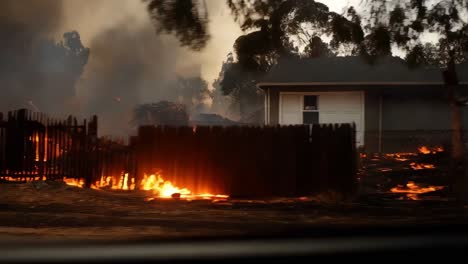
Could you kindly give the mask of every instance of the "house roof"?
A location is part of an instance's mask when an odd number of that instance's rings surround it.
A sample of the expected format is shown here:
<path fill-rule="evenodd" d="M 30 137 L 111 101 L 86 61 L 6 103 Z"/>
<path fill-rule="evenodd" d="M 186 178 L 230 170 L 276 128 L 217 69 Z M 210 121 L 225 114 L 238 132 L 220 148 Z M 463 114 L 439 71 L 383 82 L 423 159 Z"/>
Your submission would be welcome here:
<path fill-rule="evenodd" d="M 192 125 L 209 126 L 224 126 L 239 125 L 240 123 L 234 121 L 216 114 L 202 113 L 195 115 L 191 118 L 190 122 Z"/>
<path fill-rule="evenodd" d="M 367 62 L 361 57 L 354 56 L 352 57 L 339 57 L 323 58 L 286 60 L 279 62 L 259 84 L 259 86 L 282 85 L 319 85 L 362 84 L 387 85 L 392 84 L 398 85 L 405 84 L 443 84 L 443 77 L 440 69 L 436 68 L 424 68 L 410 69 L 401 58 L 395 57 L 388 57 L 380 58 L 371 64 Z M 468 63 L 457 67 L 459 74 L 460 82 L 468 82 Z"/>

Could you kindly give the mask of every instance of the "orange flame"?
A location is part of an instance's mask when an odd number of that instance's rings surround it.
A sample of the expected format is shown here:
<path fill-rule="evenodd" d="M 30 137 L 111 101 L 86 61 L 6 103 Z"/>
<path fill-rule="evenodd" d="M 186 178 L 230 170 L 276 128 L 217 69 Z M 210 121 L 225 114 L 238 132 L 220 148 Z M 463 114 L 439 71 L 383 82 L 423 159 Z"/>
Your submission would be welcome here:
<path fill-rule="evenodd" d="M 35 152 L 35 161 L 39 161 L 39 149 L 40 148 L 36 147 Z M 34 139 L 34 141 L 36 145 L 37 146 L 39 142 L 39 136 L 36 132 Z"/>
<path fill-rule="evenodd" d="M 413 153 L 389 153 L 384 155 L 387 156 L 385 157 L 396 159 L 394 160 L 401 161 L 406 161 L 410 159 L 403 157 L 406 156 L 414 156 L 417 154 Z"/>
<path fill-rule="evenodd" d="M 186 188 L 180 188 L 175 186 L 169 181 L 164 180 L 161 175 L 157 174 L 152 174 L 148 176 L 145 174 L 143 179 L 140 185 L 143 190 L 150 190 L 159 197 L 168 198 L 172 197 L 172 195 L 176 194 L 180 194 L 180 198 L 187 198 L 192 192 Z"/>
<path fill-rule="evenodd" d="M 411 168 L 414 170 L 433 169 L 435 169 L 435 166 L 433 164 L 429 164 L 419 163 L 411 162 L 413 163 L 410 163 Z"/>
<path fill-rule="evenodd" d="M 443 148 L 439 146 L 439 147 L 430 148 L 426 146 L 422 146 L 418 148 L 418 151 L 423 154 L 435 154 L 439 152 L 443 152 L 444 150 Z"/>
<path fill-rule="evenodd" d="M 144 174 L 144 177 L 138 185 L 141 190 L 150 191 L 157 197 L 162 198 L 181 198 L 189 200 L 198 199 L 227 199 L 229 195 L 207 193 L 195 194 L 187 188 L 181 188 L 177 186 L 170 181 L 164 179 L 160 173 L 150 175 Z M 136 187 L 135 178 L 129 176 L 129 174 L 123 174 L 118 178 L 110 176 L 100 178 L 101 179 L 91 186 L 94 189 L 102 189 L 109 188 L 115 190 L 135 190 Z M 80 187 L 72 181 L 68 181 L 72 185 Z M 153 200 L 154 198 L 147 199 L 147 201 Z"/>
<path fill-rule="evenodd" d="M 440 190 L 444 188 L 444 186 L 432 186 L 422 187 L 416 184 L 415 182 L 409 181 L 406 185 L 406 186 L 399 185 L 395 187 L 390 190 L 392 193 L 404 193 L 408 196 L 407 197 L 413 200 L 419 200 L 418 194 L 421 194 L 435 191 Z"/>
<path fill-rule="evenodd" d="M 22 174 L 17 174 L 17 177 L 1 177 L 2 180 L 10 182 L 22 182 L 20 183 L 26 182 L 30 182 L 47 180 L 47 178 L 45 177 L 37 176 L 31 177 L 31 175 L 24 175 L 24 177 L 18 177 Z"/>
<path fill-rule="evenodd" d="M 74 186 L 82 188 L 84 186 L 84 182 L 83 179 L 76 179 L 64 178 L 63 180 L 67 185 Z"/>

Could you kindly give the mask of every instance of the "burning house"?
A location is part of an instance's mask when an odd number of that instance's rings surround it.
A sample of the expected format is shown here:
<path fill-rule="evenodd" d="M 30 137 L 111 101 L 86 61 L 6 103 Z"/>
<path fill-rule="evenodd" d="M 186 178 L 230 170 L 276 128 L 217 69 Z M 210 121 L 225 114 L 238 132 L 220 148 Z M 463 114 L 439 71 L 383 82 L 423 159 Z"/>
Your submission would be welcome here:
<path fill-rule="evenodd" d="M 320 58 L 305 60 L 294 60 L 284 61 L 272 70 L 269 75 L 257 85 L 265 91 L 265 125 L 277 125 L 327 123 L 355 123 L 357 132 L 357 145 L 364 147 L 366 152 L 393 152 L 414 150 L 419 145 L 429 144 L 436 145 L 444 145 L 450 140 L 450 112 L 446 86 L 445 88 L 441 69 L 409 69 L 402 59 L 394 57 L 381 58 L 371 64 L 359 57 L 336 57 L 332 58 Z M 460 80 L 460 88 L 468 88 L 468 64 L 457 66 Z M 468 123 L 468 109 L 464 108 L 463 113 L 464 123 Z"/>

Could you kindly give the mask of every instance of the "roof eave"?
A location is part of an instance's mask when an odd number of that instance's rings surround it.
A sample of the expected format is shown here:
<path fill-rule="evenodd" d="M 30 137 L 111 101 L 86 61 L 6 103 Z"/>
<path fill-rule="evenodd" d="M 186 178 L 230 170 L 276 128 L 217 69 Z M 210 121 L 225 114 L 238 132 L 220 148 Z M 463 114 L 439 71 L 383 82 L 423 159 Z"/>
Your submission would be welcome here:
<path fill-rule="evenodd" d="M 263 89 L 274 86 L 359 86 L 357 85 L 366 86 L 376 85 L 395 86 L 399 86 L 403 85 L 410 86 L 415 85 L 413 86 L 420 85 L 433 85 L 440 86 L 445 84 L 442 82 L 261 82 L 257 84 L 257 88 Z M 462 82 L 459 84 L 464 85 L 468 84 L 468 82 Z"/>

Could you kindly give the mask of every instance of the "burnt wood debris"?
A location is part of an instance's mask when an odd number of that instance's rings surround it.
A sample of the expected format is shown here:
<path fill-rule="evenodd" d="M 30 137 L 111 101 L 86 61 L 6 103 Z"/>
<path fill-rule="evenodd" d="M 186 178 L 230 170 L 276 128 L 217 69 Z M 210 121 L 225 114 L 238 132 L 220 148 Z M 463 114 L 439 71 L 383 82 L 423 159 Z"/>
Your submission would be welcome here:
<path fill-rule="evenodd" d="M 130 137 L 128 144 L 107 138 L 98 138 L 97 132 L 98 126 L 97 116 L 79 123 L 75 117 L 70 117 L 65 120 L 54 120 L 42 114 L 30 112 L 24 109 L 7 113 L 7 119 L 0 115 L 0 180 L 4 182 L 11 180 L 19 181 L 36 180 L 59 180 L 65 178 L 83 179 L 85 187 L 89 187 L 103 176 L 116 176 L 127 173 L 138 182 L 147 174 L 159 171 L 168 179 L 182 186 L 191 186 L 192 191 L 202 191 L 207 187 L 214 193 L 222 193 L 237 197 L 297 196 L 332 190 L 345 194 L 352 194 L 356 187 L 357 155 L 355 140 L 355 124 L 312 125 L 259 127 L 239 126 L 218 127 L 201 126 L 197 127 L 141 126 L 138 130 L 138 135 Z"/>

